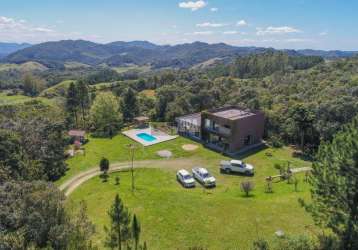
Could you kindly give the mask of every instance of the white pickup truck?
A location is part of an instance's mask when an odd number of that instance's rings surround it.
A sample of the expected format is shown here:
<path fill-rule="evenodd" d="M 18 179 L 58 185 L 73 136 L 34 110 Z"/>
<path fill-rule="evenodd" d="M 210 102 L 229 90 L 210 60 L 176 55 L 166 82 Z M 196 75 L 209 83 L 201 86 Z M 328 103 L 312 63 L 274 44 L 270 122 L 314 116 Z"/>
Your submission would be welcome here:
<path fill-rule="evenodd" d="M 220 170 L 228 174 L 233 173 L 239 173 L 247 175 L 254 175 L 254 168 L 252 165 L 244 163 L 243 161 L 237 160 L 232 160 L 228 161 L 221 161 L 220 164 Z"/>

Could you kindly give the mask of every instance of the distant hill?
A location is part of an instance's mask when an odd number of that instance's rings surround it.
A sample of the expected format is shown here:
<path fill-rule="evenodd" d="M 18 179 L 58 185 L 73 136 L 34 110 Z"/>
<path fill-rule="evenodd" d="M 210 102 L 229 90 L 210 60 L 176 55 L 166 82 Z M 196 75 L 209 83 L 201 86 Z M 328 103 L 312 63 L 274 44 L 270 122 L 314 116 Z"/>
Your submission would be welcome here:
<path fill-rule="evenodd" d="M 10 54 L 22 49 L 32 46 L 31 44 L 25 43 L 20 44 L 16 43 L 1 43 L 0 41 L 0 59 L 5 57 Z"/>
<path fill-rule="evenodd" d="M 199 42 L 171 46 L 167 45 L 161 46 L 145 41 L 121 42 L 116 42 L 105 44 L 99 44 L 82 40 L 64 40 L 66 41 L 49 42 L 38 44 L 15 52 L 7 56 L 4 60 L 9 63 L 23 63 L 29 61 L 36 61 L 48 67 L 56 67 L 63 66 L 69 62 L 76 62 L 93 66 L 105 63 L 110 66 L 116 67 L 130 64 L 143 65 L 150 65 L 155 68 L 171 67 L 184 68 L 190 67 L 214 58 L 233 58 L 238 56 L 242 56 L 254 53 L 261 53 L 267 50 L 265 48 L 247 47 L 236 47 L 221 43 L 217 44 L 210 44 Z"/>
<path fill-rule="evenodd" d="M 198 65 L 206 65 L 206 62 L 211 62 L 213 59 L 228 62 L 232 61 L 237 57 L 263 53 L 274 49 L 269 48 L 251 47 L 239 47 L 228 45 L 223 43 L 211 44 L 200 42 L 189 43 L 171 46 L 169 45 L 158 45 L 145 41 L 137 41 L 127 42 L 119 41 L 106 44 L 102 44 L 81 40 L 63 40 L 65 41 L 48 42 L 39 44 L 16 51 L 7 56 L 2 60 L 9 63 L 22 63 L 30 61 L 34 61 L 42 64 L 50 68 L 64 68 L 69 62 L 74 63 L 78 63 L 93 66 L 101 65 L 105 64 L 112 67 L 117 67 L 131 65 L 149 65 L 153 68 L 164 68 L 168 67 L 175 68 L 189 68 Z M 327 59 L 353 56 L 356 52 L 334 51 L 304 50 L 285 50 L 285 52 L 292 56 L 307 55 L 321 56 Z"/>
<path fill-rule="evenodd" d="M 358 55 L 358 51 L 347 51 L 333 50 L 329 51 L 319 50 L 313 50 L 308 49 L 304 50 L 298 50 L 297 52 L 303 55 L 310 56 L 320 56 L 326 59 L 330 59 L 345 58 L 352 57 L 356 55 Z"/>

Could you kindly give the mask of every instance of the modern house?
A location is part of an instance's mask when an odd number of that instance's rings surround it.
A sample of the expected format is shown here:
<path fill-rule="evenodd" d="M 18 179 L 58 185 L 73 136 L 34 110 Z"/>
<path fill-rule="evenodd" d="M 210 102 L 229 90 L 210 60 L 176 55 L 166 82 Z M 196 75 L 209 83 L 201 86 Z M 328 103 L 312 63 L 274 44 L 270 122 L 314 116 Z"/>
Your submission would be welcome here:
<path fill-rule="evenodd" d="M 232 154 L 249 149 L 262 144 L 262 140 L 264 132 L 264 128 L 265 118 L 263 113 L 259 111 L 253 111 L 234 106 L 229 106 L 197 113 L 176 118 L 178 133 L 180 134 L 201 142 L 208 147 L 221 152 Z"/>

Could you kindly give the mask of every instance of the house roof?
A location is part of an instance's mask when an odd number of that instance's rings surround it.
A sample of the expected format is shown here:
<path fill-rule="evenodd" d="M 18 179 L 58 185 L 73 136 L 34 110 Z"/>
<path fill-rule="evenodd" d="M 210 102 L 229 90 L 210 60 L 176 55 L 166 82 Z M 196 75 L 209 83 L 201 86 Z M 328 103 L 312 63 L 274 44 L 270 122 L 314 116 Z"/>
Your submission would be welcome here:
<path fill-rule="evenodd" d="M 254 113 L 248 110 L 245 110 L 234 107 L 229 107 L 231 108 L 224 109 L 220 109 L 216 111 L 212 112 L 212 114 L 218 117 L 224 118 L 226 119 L 235 120 L 250 116 L 255 115 Z"/>
<path fill-rule="evenodd" d="M 70 130 L 68 133 L 69 136 L 80 137 L 84 137 L 85 135 L 85 131 L 81 130 Z"/>

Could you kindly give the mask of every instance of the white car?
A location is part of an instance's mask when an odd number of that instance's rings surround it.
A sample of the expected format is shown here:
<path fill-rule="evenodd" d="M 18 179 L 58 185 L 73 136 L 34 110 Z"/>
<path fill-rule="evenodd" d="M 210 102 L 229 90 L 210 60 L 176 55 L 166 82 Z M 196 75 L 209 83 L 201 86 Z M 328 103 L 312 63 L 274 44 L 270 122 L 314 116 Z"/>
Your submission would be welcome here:
<path fill-rule="evenodd" d="M 195 187 L 195 181 L 194 179 L 187 170 L 183 169 L 182 169 L 178 171 L 176 175 L 177 179 L 183 186 L 187 188 L 191 187 Z"/>
<path fill-rule="evenodd" d="M 193 177 L 200 183 L 205 187 L 215 187 L 216 185 L 216 180 L 207 170 L 207 169 L 200 167 L 196 167 L 192 169 Z"/>
<path fill-rule="evenodd" d="M 253 175 L 254 173 L 254 167 L 251 165 L 239 160 L 231 160 L 229 161 L 221 161 L 220 166 L 220 170 L 228 174 L 233 173 L 239 173 L 247 175 Z"/>

